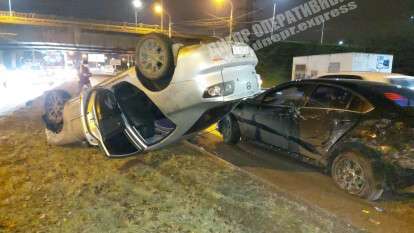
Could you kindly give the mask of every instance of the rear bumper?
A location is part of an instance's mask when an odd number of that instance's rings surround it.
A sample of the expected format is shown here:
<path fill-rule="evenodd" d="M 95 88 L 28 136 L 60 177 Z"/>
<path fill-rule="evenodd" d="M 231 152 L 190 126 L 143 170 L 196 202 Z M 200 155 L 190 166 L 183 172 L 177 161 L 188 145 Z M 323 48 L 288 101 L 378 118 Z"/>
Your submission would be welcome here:
<path fill-rule="evenodd" d="M 224 101 L 234 101 L 254 96 L 260 93 L 261 89 L 261 85 L 260 83 L 261 79 L 259 75 L 255 72 L 255 67 L 251 65 L 244 65 L 242 66 L 231 67 L 223 69 L 222 74 L 223 78 L 223 82 L 228 82 L 232 81 L 235 85 L 234 89 L 235 89 L 233 94 L 223 97 Z"/>
<path fill-rule="evenodd" d="M 236 107 L 239 102 L 228 102 L 224 104 L 208 110 L 204 112 L 194 125 L 184 134 L 186 135 L 190 135 L 196 132 L 198 132 L 205 129 L 209 127 L 213 124 L 220 121 L 223 117 L 229 113 Z"/>

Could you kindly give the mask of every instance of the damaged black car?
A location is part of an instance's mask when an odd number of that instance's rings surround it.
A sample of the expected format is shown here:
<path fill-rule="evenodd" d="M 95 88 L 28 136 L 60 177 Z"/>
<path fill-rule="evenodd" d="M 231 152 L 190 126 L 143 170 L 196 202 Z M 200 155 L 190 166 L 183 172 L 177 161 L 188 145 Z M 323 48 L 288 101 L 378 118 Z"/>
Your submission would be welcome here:
<path fill-rule="evenodd" d="M 252 140 L 262 145 L 273 149 L 284 150 L 291 156 L 324 168 L 329 172 L 338 186 L 349 193 L 370 200 L 376 200 L 380 199 L 385 190 L 395 190 L 414 185 L 414 92 L 408 89 L 381 83 L 355 80 L 305 80 L 283 84 L 265 92 L 255 98 L 246 100 L 219 123 L 219 130 L 223 136 L 225 142 L 229 144 L 236 144 L 242 139 Z"/>

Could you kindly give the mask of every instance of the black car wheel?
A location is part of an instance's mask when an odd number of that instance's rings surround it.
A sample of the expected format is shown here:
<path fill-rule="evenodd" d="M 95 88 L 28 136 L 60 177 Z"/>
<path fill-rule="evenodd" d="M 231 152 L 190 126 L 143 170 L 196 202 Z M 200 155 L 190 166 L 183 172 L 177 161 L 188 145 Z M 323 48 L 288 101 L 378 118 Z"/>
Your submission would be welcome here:
<path fill-rule="evenodd" d="M 172 45 L 172 41 L 164 35 L 160 34 L 149 34 L 141 38 L 136 48 L 136 65 L 135 65 L 138 78 L 146 88 L 152 91 L 160 91 L 166 88 L 169 84 L 171 82 L 175 67 Z"/>
<path fill-rule="evenodd" d="M 382 195 L 384 190 L 382 186 L 383 182 L 376 177 L 374 173 L 374 169 L 371 161 L 356 151 L 347 151 L 337 156 L 332 165 L 332 176 L 337 185 L 342 189 L 353 195 L 373 201 L 378 200 Z"/>
<path fill-rule="evenodd" d="M 236 120 L 230 115 L 228 115 L 220 121 L 219 126 L 220 131 L 226 144 L 236 144 L 240 141 L 241 135 L 239 126 Z"/>

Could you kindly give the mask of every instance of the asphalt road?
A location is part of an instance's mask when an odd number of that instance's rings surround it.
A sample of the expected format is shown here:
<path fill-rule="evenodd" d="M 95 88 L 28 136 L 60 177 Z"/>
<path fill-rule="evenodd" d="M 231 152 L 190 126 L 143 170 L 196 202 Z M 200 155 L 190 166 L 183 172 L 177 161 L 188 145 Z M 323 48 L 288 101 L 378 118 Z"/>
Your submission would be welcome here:
<path fill-rule="evenodd" d="M 321 170 L 290 158 L 282 152 L 276 152 L 261 148 L 249 142 L 243 142 L 235 146 L 230 146 L 223 143 L 216 131 L 212 133 L 205 133 L 194 139 L 194 143 L 221 158 L 272 184 L 281 190 L 303 201 L 316 206 L 330 213 L 335 215 L 352 224 L 369 232 L 399 233 L 414 232 L 414 198 L 411 194 L 397 195 L 387 195 L 382 201 L 371 203 L 347 194 L 338 188 L 328 175 L 323 174 Z"/>

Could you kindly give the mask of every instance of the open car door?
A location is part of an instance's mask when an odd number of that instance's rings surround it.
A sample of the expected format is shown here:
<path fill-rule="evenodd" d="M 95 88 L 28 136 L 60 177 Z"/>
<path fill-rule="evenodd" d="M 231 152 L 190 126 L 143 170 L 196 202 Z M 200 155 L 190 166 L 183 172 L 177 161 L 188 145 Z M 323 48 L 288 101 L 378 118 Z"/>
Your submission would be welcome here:
<path fill-rule="evenodd" d="M 89 95 L 89 99 L 87 103 L 86 120 L 89 133 L 98 140 L 101 147 L 108 157 L 124 157 L 133 155 L 143 151 L 143 145 L 142 145 L 134 139 L 133 133 L 131 133 L 124 117 L 120 109 L 117 101 L 114 95 L 110 90 L 104 89 L 96 89 Z"/>

